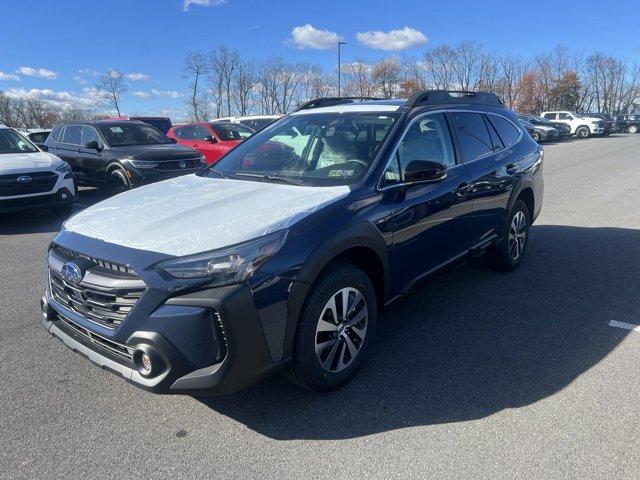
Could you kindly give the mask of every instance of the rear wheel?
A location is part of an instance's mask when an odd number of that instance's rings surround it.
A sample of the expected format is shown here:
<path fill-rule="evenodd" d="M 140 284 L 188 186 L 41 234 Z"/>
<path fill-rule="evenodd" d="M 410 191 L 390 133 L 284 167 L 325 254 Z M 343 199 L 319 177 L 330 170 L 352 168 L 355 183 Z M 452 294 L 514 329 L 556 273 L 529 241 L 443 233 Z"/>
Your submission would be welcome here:
<path fill-rule="evenodd" d="M 108 174 L 107 181 L 107 189 L 110 194 L 114 195 L 131 189 L 131 185 L 124 171 L 120 168 L 116 168 Z"/>
<path fill-rule="evenodd" d="M 587 138 L 590 136 L 590 132 L 589 128 L 585 126 L 580 126 L 576 131 L 576 136 L 579 138 Z"/>
<path fill-rule="evenodd" d="M 363 271 L 350 264 L 337 264 L 314 284 L 301 314 L 294 343 L 293 364 L 288 376 L 297 385 L 313 391 L 327 391 L 340 387 L 354 376 L 364 359 L 374 337 L 377 317 L 377 307 L 374 288 L 371 281 Z"/>
<path fill-rule="evenodd" d="M 630 125 L 628 128 L 628 133 L 632 133 L 634 134 L 638 132 L 638 126 L 636 125 Z"/>
<path fill-rule="evenodd" d="M 539 133 L 537 132 L 533 132 L 532 134 L 532 138 L 538 143 L 540 143 L 541 138 Z"/>
<path fill-rule="evenodd" d="M 492 267 L 498 270 L 509 271 L 518 267 L 523 260 L 528 242 L 530 223 L 530 214 L 524 200 L 517 200 L 512 209 L 505 225 L 505 230 L 503 233 L 503 237 L 487 254 L 487 259 Z"/>

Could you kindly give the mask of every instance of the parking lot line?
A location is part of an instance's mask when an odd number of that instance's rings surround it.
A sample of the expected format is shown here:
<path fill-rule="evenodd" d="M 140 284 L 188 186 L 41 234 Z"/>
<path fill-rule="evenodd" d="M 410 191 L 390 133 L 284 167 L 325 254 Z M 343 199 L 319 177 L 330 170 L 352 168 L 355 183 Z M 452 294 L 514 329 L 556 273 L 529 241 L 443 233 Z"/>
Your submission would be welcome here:
<path fill-rule="evenodd" d="M 619 328 L 625 329 L 633 331 L 638 332 L 640 333 L 640 325 L 630 324 L 631 323 L 622 322 L 614 320 L 609 321 L 609 326 Z"/>

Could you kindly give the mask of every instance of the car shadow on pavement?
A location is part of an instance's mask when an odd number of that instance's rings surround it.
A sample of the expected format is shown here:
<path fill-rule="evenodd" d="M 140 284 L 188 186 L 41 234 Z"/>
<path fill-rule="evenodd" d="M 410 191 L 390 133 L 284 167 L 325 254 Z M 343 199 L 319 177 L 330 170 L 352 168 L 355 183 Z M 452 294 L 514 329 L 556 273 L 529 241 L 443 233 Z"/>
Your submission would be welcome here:
<path fill-rule="evenodd" d="M 476 420 L 506 409 L 526 406 L 557 393 L 599 362 L 630 332 L 609 327 L 609 320 L 636 321 L 640 306 L 637 287 L 640 283 L 640 230 L 613 228 L 582 228 L 566 226 L 533 226 L 526 260 L 517 271 L 506 273 L 492 272 L 479 260 L 432 277 L 428 283 L 401 302 L 387 309 L 379 323 L 374 347 L 363 367 L 353 381 L 338 391 L 322 394 L 303 391 L 291 385 L 281 376 L 267 380 L 228 397 L 199 397 L 199 401 L 268 437 L 276 439 L 340 439 L 357 437 L 405 427 Z"/>

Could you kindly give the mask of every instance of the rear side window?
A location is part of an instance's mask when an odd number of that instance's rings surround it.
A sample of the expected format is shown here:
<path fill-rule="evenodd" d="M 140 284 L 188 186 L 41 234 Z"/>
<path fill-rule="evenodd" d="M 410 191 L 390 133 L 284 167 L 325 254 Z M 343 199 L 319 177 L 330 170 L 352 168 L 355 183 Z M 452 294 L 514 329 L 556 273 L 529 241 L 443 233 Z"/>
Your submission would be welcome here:
<path fill-rule="evenodd" d="M 493 152 L 493 146 L 488 129 L 483 119 L 483 115 L 479 113 L 453 112 L 452 115 L 454 126 L 464 157 L 464 161 L 468 162 Z"/>
<path fill-rule="evenodd" d="M 63 139 L 63 143 L 68 144 L 81 145 L 81 126 L 66 126 Z"/>
<path fill-rule="evenodd" d="M 487 117 L 490 121 L 497 131 L 504 144 L 505 148 L 511 146 L 516 143 L 520 135 L 519 131 L 517 129 L 513 124 L 503 117 L 495 115 L 488 115 Z"/>
<path fill-rule="evenodd" d="M 556 118 L 556 114 L 554 113 L 545 113 L 543 116 L 543 118 L 550 120 L 554 120 Z"/>

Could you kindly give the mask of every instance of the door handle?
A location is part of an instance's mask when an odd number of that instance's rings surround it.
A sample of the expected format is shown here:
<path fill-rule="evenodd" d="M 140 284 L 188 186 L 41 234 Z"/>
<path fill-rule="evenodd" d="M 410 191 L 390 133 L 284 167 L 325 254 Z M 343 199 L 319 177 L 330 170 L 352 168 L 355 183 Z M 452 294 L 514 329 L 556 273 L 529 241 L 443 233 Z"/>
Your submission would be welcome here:
<path fill-rule="evenodd" d="M 517 164 L 513 164 L 513 163 L 506 166 L 506 173 L 509 175 L 513 175 L 518 172 L 518 168 Z"/>
<path fill-rule="evenodd" d="M 197 147 L 200 145 L 198 144 L 193 144 L 193 147 Z"/>

